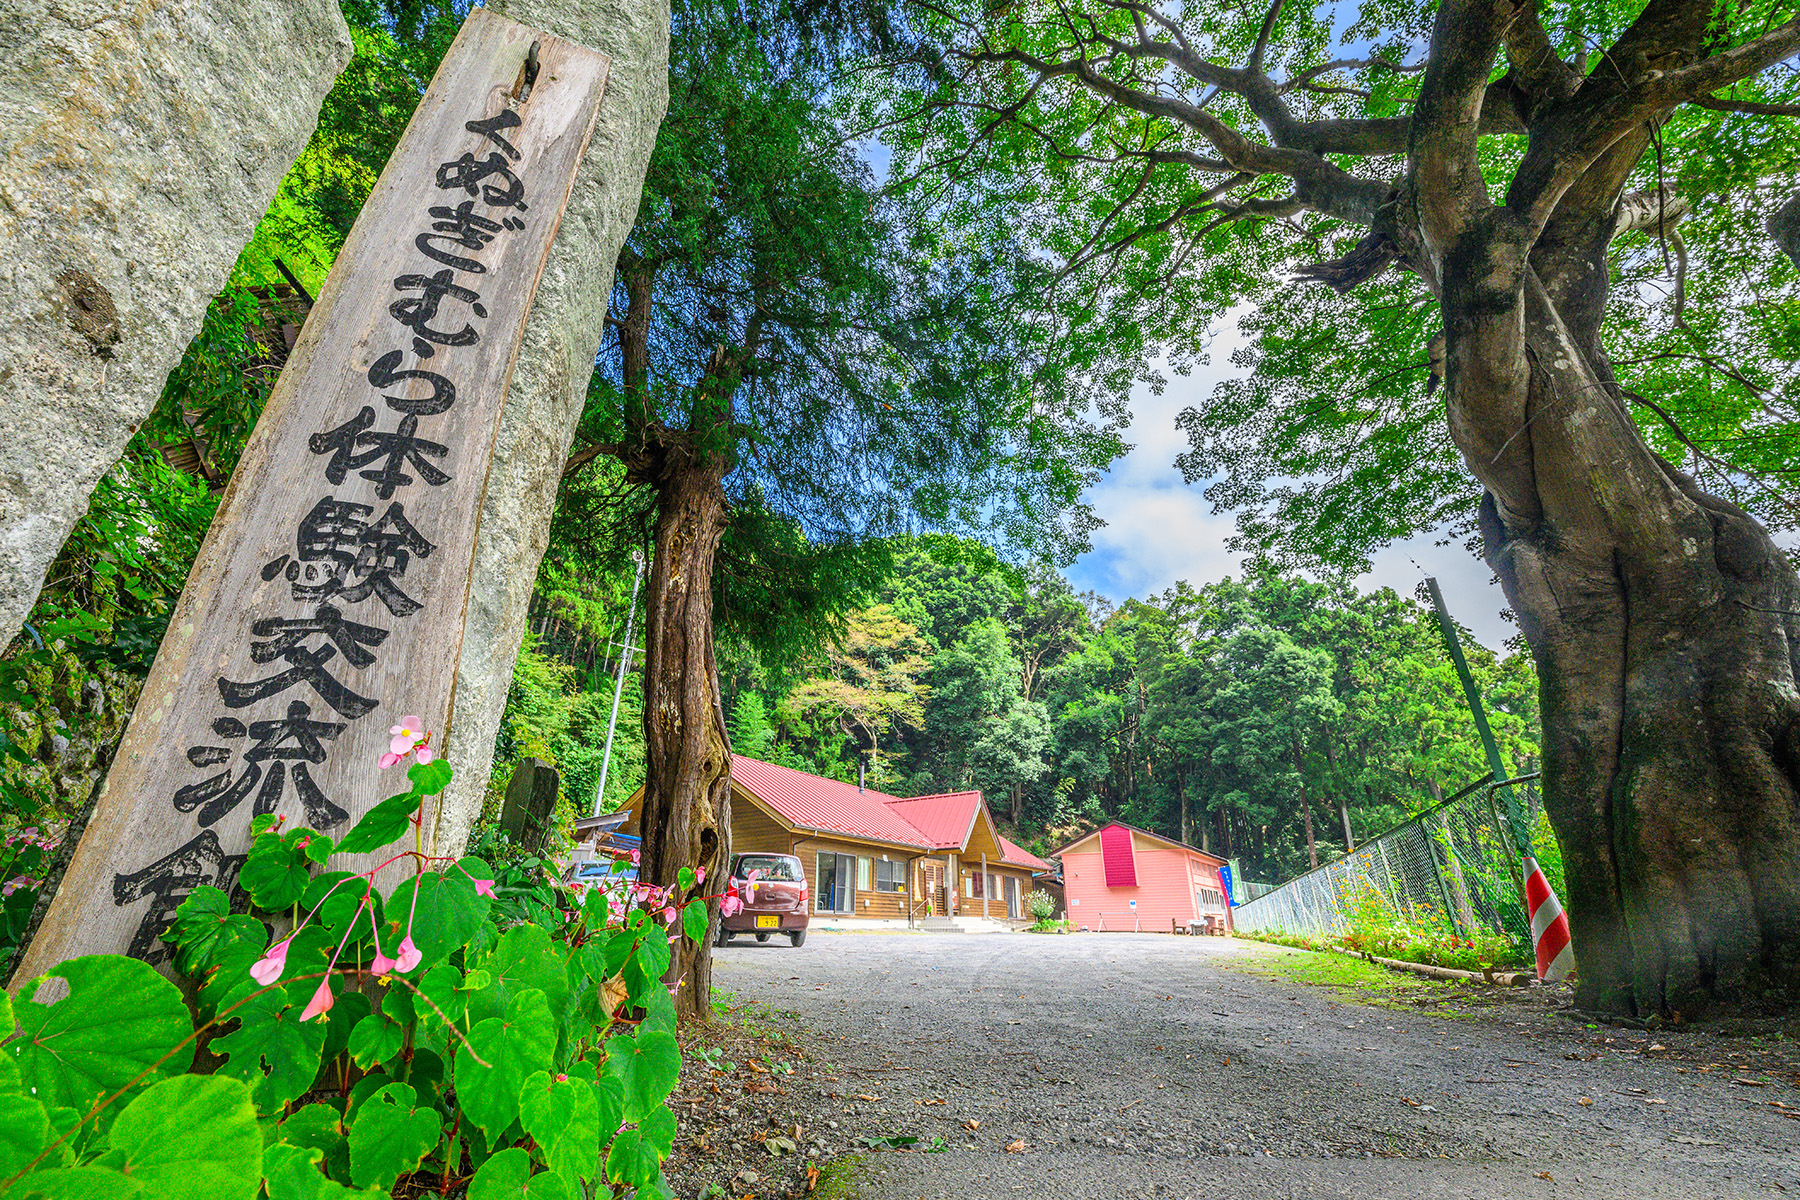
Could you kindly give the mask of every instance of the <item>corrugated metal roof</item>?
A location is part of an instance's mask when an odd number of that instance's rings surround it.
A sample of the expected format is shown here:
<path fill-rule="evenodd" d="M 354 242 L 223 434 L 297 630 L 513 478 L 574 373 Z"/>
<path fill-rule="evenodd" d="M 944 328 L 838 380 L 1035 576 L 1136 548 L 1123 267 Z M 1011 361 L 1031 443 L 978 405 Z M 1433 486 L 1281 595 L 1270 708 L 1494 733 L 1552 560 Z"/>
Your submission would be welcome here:
<path fill-rule="evenodd" d="M 903 799 L 889 799 L 885 802 L 889 808 L 917 830 L 933 849 L 960 849 L 965 845 L 981 804 L 981 794 L 976 790 Z"/>
<path fill-rule="evenodd" d="M 731 771 L 734 781 L 766 803 L 788 822 L 812 830 L 836 831 L 870 839 L 922 849 L 935 849 L 922 832 L 888 806 L 898 799 L 872 790 L 860 790 L 853 785 L 733 754 Z"/>
<path fill-rule="evenodd" d="M 1050 864 L 1027 851 L 1021 846 L 1000 835 L 999 840 L 1005 854 L 1004 862 L 1029 867 L 1036 871 L 1048 872 L 1052 870 Z"/>
<path fill-rule="evenodd" d="M 1113 824 L 1105 827 L 1100 831 L 1100 835 L 1105 883 L 1109 887 L 1137 887 L 1137 876 L 1130 829 L 1122 825 Z"/>

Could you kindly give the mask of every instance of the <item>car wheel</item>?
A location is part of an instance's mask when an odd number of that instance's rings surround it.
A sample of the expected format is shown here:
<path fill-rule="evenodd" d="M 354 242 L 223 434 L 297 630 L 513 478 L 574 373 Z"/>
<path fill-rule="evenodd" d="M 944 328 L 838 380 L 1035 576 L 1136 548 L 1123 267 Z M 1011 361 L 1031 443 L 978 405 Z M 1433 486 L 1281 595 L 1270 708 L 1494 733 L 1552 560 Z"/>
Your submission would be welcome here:
<path fill-rule="evenodd" d="M 789 935 L 791 944 L 795 949 L 800 947 L 805 943 L 806 934 L 806 930 L 798 930 Z"/>
<path fill-rule="evenodd" d="M 755 934 L 756 941 L 759 943 L 765 943 L 769 941 L 771 934 L 767 932 L 759 932 Z"/>
<path fill-rule="evenodd" d="M 732 935 L 730 931 L 721 927 L 716 936 L 715 945 L 719 947 L 724 947 L 730 944 Z"/>

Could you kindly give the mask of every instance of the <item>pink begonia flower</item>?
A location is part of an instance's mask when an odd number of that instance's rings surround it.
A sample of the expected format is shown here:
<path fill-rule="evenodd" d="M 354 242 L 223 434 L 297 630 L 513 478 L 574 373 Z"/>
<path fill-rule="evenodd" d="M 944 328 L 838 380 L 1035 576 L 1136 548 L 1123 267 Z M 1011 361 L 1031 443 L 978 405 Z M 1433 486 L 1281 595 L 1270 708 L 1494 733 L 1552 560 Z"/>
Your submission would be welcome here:
<path fill-rule="evenodd" d="M 285 956 L 292 940 L 291 936 L 273 945 L 248 971 L 259 984 L 267 986 L 275 982 L 285 969 Z"/>
<path fill-rule="evenodd" d="M 420 964 L 423 956 L 421 951 L 417 948 L 409 933 L 400 945 L 396 962 L 399 971 L 403 973 L 408 972 Z"/>
<path fill-rule="evenodd" d="M 743 904 L 735 887 L 730 887 L 721 899 L 719 910 L 721 916 L 726 917 L 735 915 L 742 910 Z"/>
<path fill-rule="evenodd" d="M 383 976 L 393 971 L 397 965 L 396 960 L 386 957 L 378 947 L 370 965 L 370 972 L 377 976 Z"/>
<path fill-rule="evenodd" d="M 560 1073 L 555 1077 L 555 1082 L 560 1083 L 568 1082 L 569 1076 L 565 1073 Z"/>
<path fill-rule="evenodd" d="M 391 752 L 385 752 L 378 758 L 378 767 L 384 770 L 396 764 L 401 760 L 404 756 Z"/>
<path fill-rule="evenodd" d="M 330 987 L 330 977 L 321 980 L 318 988 L 301 1015 L 300 1021 L 304 1022 L 323 1015 L 333 1007 L 335 999 Z"/>
<path fill-rule="evenodd" d="M 678 909 L 671 906 L 664 909 L 662 915 L 662 920 L 665 925 L 669 925 L 673 924 L 680 914 Z"/>
<path fill-rule="evenodd" d="M 637 849 L 632 849 L 629 853 L 630 860 L 635 865 L 641 865 L 641 850 Z"/>
<path fill-rule="evenodd" d="M 400 718 L 400 723 L 390 727 L 391 742 L 390 752 L 400 755 L 408 754 L 424 736 L 422 723 L 416 715 L 408 715 Z"/>
<path fill-rule="evenodd" d="M 417 746 L 416 757 L 417 761 L 422 764 L 427 764 L 435 760 L 436 753 L 428 743 L 422 743 Z"/>
<path fill-rule="evenodd" d="M 704 866 L 700 866 L 695 869 L 697 885 L 704 883 L 706 876 L 706 870 Z"/>
<path fill-rule="evenodd" d="M 475 889 L 478 895 L 485 896 L 492 898 L 495 896 L 493 879 L 473 879 Z"/>

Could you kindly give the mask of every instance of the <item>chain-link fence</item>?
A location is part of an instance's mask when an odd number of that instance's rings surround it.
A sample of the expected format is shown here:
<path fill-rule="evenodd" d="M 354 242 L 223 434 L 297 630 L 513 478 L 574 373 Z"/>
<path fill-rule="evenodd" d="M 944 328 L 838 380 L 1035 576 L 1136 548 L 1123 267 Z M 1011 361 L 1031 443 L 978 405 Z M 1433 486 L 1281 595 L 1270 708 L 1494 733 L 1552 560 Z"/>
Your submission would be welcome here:
<path fill-rule="evenodd" d="M 1521 945 L 1530 945 L 1528 919 L 1520 901 L 1516 864 L 1500 811 L 1485 782 L 1426 811 L 1335 860 L 1233 909 L 1233 920 L 1238 931 L 1343 938 L 1356 924 L 1387 925 L 1397 916 L 1416 926 L 1435 925 L 1457 934 L 1493 933 L 1508 936 Z"/>

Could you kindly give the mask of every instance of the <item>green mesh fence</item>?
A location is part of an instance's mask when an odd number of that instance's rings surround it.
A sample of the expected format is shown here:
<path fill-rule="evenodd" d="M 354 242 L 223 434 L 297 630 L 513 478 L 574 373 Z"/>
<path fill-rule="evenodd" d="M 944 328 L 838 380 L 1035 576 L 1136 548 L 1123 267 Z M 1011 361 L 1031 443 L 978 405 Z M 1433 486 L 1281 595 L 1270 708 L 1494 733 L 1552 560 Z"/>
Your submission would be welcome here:
<path fill-rule="evenodd" d="M 1355 924 L 1388 925 L 1398 917 L 1413 925 L 1436 925 L 1463 936 L 1482 932 L 1506 935 L 1521 945 L 1529 945 L 1529 923 L 1519 897 L 1517 868 L 1500 819 L 1485 787 L 1428 810 L 1341 857 L 1232 910 L 1238 931 L 1334 938 L 1346 936 Z"/>

